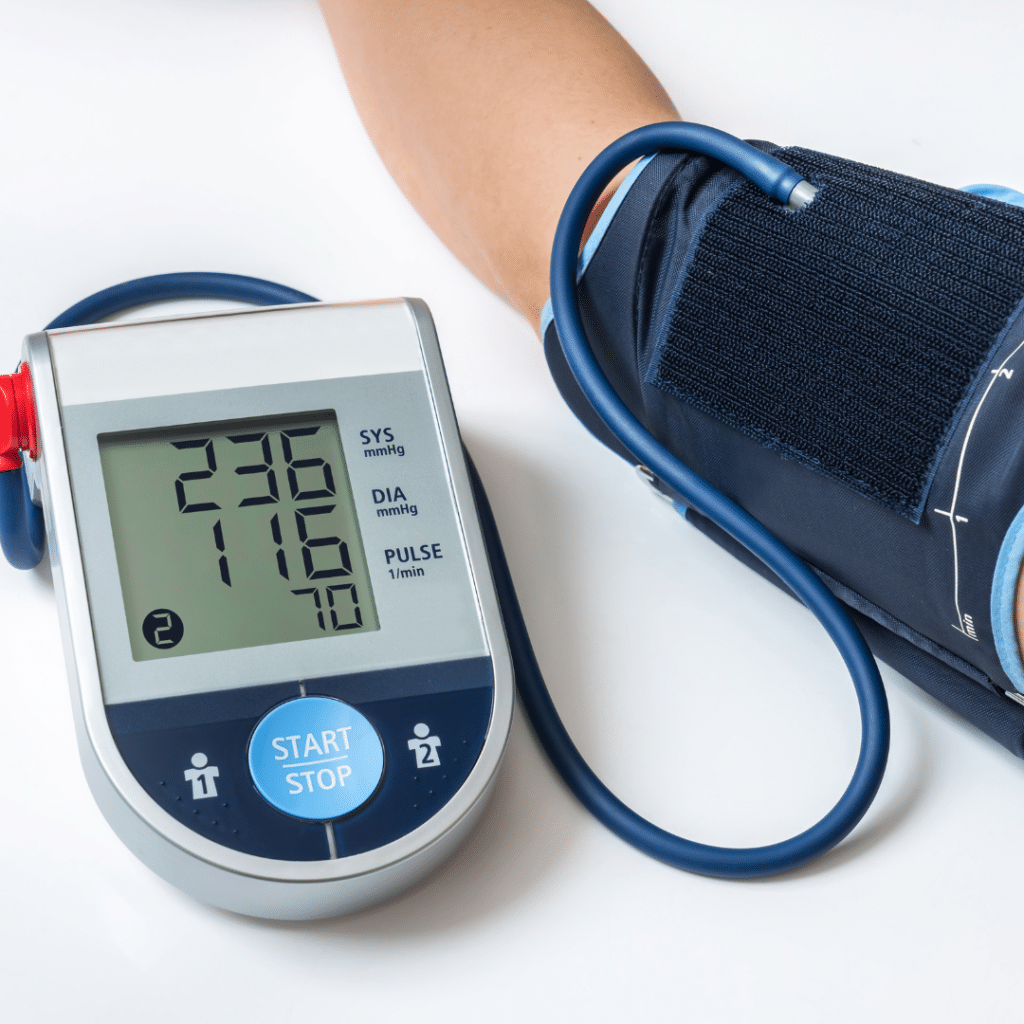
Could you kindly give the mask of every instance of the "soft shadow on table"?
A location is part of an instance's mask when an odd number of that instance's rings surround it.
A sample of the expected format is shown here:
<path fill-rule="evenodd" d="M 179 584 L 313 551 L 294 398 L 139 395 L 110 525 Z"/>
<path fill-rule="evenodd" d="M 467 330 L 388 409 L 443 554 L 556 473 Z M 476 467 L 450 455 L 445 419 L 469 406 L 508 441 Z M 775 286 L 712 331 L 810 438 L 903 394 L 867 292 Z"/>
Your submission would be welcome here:
<path fill-rule="evenodd" d="M 903 715 L 900 721 L 900 728 L 894 739 L 903 746 L 902 758 L 910 765 L 894 787 L 891 772 L 887 774 L 878 796 L 862 822 L 856 826 L 850 836 L 829 852 L 804 867 L 775 878 L 750 880 L 759 884 L 799 879 L 840 870 L 848 862 L 866 854 L 881 843 L 889 840 L 902 828 L 907 827 L 915 809 L 923 798 L 935 766 L 935 753 L 930 743 L 927 726 L 913 715 Z M 887 690 L 892 694 L 894 673 L 888 671 L 884 679 Z M 908 687 L 914 687 L 909 681 L 901 680 Z"/>
<path fill-rule="evenodd" d="M 53 587 L 53 582 L 51 566 L 49 556 L 49 546 L 47 544 L 44 550 L 43 557 L 39 564 L 30 570 L 30 574 L 38 585 L 52 591 Z"/>
<path fill-rule="evenodd" d="M 880 794 L 862 823 L 856 827 L 849 838 L 811 864 L 774 879 L 751 880 L 754 885 L 793 880 L 839 870 L 849 862 L 867 854 L 882 842 L 894 840 L 899 830 L 910 826 L 914 811 L 922 801 L 938 766 L 939 755 L 934 746 L 935 736 L 928 719 L 935 716 L 970 734 L 971 740 L 988 748 L 993 755 L 1015 769 L 1020 767 L 1019 760 L 994 740 L 966 722 L 947 707 L 887 666 L 880 665 L 891 703 L 897 698 L 906 705 L 906 712 L 899 716 L 898 729 L 894 729 L 892 743 L 903 746 L 902 759 L 908 765 L 897 785 L 893 787 L 891 771 L 883 783 Z"/>
<path fill-rule="evenodd" d="M 436 873 L 392 901 L 347 917 L 311 922 L 262 922 L 258 925 L 314 936 L 321 943 L 327 935 L 397 941 L 459 927 L 474 919 L 498 913 L 531 893 L 545 875 L 571 858 L 585 814 L 562 785 L 537 744 L 523 709 L 517 702 L 512 734 L 491 802 L 466 846 Z M 560 508 L 556 483 L 508 451 L 468 437 L 467 443 L 487 487 L 524 614 L 539 646 L 539 622 L 547 634 L 568 638 L 577 634 L 571 575 L 565 571 L 566 531 L 571 528 L 564 510 Z M 556 702 L 564 706 L 582 697 L 586 682 L 571 645 L 546 643 L 542 665 Z"/>
<path fill-rule="evenodd" d="M 570 861 L 586 820 L 585 814 L 558 779 L 537 744 L 521 706 L 517 704 L 513 733 L 492 800 L 480 825 L 464 848 L 441 870 L 396 899 L 355 915 L 316 922 L 259 922 L 263 926 L 314 936 L 321 942 L 326 935 L 400 942 L 419 935 L 435 934 L 502 911 L 542 887 L 543 877 Z M 586 696 L 586 678 L 572 643 L 551 643 L 550 637 L 576 637 L 580 612 L 567 563 L 565 537 L 572 527 L 570 514 L 560 504 L 557 483 L 508 450 L 471 438 L 467 441 L 489 492 L 519 597 L 556 705 L 569 709 Z M 778 877 L 749 880 L 746 884 L 782 884 L 841 869 L 846 863 L 869 852 L 908 824 L 928 787 L 937 761 L 923 717 L 935 712 L 959 719 L 890 670 L 884 669 L 888 689 L 911 697 L 909 713 L 900 716 L 901 773 L 896 780 L 891 772 L 865 821 L 839 846 L 811 864 Z M 576 737 L 579 746 L 586 748 L 585 737 Z"/>

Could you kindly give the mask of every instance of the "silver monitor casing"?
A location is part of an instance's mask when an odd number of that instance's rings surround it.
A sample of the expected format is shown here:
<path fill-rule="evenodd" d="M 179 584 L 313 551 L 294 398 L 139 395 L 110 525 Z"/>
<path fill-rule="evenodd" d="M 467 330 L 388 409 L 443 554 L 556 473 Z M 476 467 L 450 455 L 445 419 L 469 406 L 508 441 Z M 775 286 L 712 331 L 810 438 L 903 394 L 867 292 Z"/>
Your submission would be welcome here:
<path fill-rule="evenodd" d="M 253 916 L 296 920 L 328 917 L 358 910 L 395 894 L 437 869 L 467 837 L 486 805 L 509 737 L 513 706 L 513 676 L 511 662 L 433 322 L 425 303 L 413 298 L 366 304 L 305 304 L 98 325 L 53 332 L 54 337 L 77 334 L 90 345 L 103 340 L 92 332 L 119 332 L 140 323 L 164 324 L 246 317 L 247 329 L 258 335 L 262 317 L 275 317 L 276 329 L 289 314 L 330 317 L 333 325 L 351 320 L 365 337 L 379 317 L 382 332 L 408 331 L 420 352 L 487 648 L 493 661 L 494 683 L 492 715 L 481 754 L 464 784 L 433 818 L 397 840 L 365 853 L 324 861 L 277 861 L 231 850 L 193 832 L 166 813 L 138 783 L 122 759 L 108 726 L 63 428 L 50 335 L 40 332 L 25 339 L 25 357 L 32 375 L 39 425 L 40 453 L 30 475 L 40 488 L 79 750 L 88 783 L 103 814 L 127 847 L 162 878 L 204 903 Z"/>

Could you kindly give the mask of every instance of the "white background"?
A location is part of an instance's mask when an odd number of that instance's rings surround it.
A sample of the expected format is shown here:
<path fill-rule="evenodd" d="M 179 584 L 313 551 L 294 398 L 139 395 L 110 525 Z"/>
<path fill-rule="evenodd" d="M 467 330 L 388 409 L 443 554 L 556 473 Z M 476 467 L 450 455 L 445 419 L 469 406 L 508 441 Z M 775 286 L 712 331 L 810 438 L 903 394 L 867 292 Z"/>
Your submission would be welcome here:
<path fill-rule="evenodd" d="M 90 292 L 136 275 L 210 269 L 269 277 L 330 300 L 421 295 L 435 314 L 464 436 L 488 484 L 540 660 L 565 721 L 587 757 L 618 794 L 660 824 L 709 843 L 762 844 L 801 830 L 830 806 L 848 780 L 860 736 L 854 698 L 836 657 L 809 615 L 686 526 L 576 424 L 551 385 L 534 331 L 473 279 L 430 234 L 388 177 L 360 127 L 316 6 L 308 0 L 1 0 L 0 26 L 0 366 L 13 369 L 23 337 Z M 439 874 L 387 905 L 343 920 L 273 924 L 205 908 L 168 886 L 130 855 L 93 805 L 77 760 L 49 572 L 0 568 L 0 607 L 5 652 L 0 677 L 0 1002 L 9 1021 L 478 1021 L 954 1021 L 1020 1018 L 1024 766 L 886 669 L 894 725 L 891 764 L 876 804 L 848 841 L 817 864 L 775 880 L 735 883 L 692 877 L 644 858 L 589 819 L 553 774 L 519 714 L 494 800 L 474 838 Z M 814 0 L 696 3 L 605 0 L 597 4 L 649 63 L 686 116 L 746 136 L 809 146 L 956 186 L 984 180 L 1024 188 L 1020 66 L 1024 15 L 1010 0 Z"/>

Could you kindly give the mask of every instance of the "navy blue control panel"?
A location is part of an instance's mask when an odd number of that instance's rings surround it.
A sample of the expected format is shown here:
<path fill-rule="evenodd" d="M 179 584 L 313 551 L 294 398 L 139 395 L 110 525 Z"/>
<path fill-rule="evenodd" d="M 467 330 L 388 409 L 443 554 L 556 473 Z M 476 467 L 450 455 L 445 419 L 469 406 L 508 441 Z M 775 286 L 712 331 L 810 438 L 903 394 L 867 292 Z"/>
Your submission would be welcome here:
<path fill-rule="evenodd" d="M 119 750 L 138 782 L 163 809 L 198 834 L 240 852 L 281 860 L 325 860 L 333 857 L 325 823 L 332 831 L 334 855 L 341 857 L 362 853 L 398 839 L 433 817 L 465 782 L 482 749 L 492 712 L 493 674 L 490 658 L 480 657 L 442 663 L 110 705 L 106 715 Z"/>

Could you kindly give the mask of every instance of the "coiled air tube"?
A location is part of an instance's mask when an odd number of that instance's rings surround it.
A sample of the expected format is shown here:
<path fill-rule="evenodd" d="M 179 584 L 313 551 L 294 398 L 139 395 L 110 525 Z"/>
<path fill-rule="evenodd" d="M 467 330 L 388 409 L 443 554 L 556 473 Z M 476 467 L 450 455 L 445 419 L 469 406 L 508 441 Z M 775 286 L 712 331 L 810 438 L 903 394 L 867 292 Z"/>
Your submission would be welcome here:
<path fill-rule="evenodd" d="M 837 804 L 817 824 L 789 840 L 758 848 L 720 848 L 688 841 L 654 826 L 625 806 L 594 775 L 568 737 L 538 673 L 529 673 L 517 683 L 541 743 L 572 792 L 611 830 L 637 848 L 673 866 L 701 874 L 730 878 L 763 877 L 799 867 L 832 848 L 854 828 L 874 799 L 886 768 L 889 739 L 888 705 L 877 667 L 856 625 L 810 568 L 749 514 L 691 470 L 652 437 L 627 408 L 606 379 L 587 341 L 576 299 L 576 272 L 582 234 L 591 209 L 607 184 L 631 161 L 658 150 L 688 151 L 716 158 L 746 176 L 777 202 L 788 203 L 797 189 L 802 207 L 814 197 L 795 170 L 738 139 L 706 126 L 682 122 L 669 122 L 642 127 L 611 144 L 586 169 L 569 196 L 558 225 L 552 253 L 550 287 L 554 320 L 566 361 L 589 402 L 614 435 L 636 458 L 701 514 L 712 520 L 768 566 L 814 613 L 836 645 L 850 673 L 859 701 L 862 727 L 861 748 L 851 782 Z M 514 647 L 530 643 L 524 633 L 512 640 Z M 532 652 L 520 651 L 517 658 L 532 661 Z"/>

